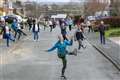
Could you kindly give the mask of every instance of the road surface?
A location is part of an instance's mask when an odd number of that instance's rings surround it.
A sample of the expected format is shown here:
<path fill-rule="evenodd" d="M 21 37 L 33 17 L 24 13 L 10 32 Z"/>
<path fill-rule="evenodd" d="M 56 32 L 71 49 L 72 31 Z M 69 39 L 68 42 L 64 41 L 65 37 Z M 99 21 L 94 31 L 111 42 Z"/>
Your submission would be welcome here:
<path fill-rule="evenodd" d="M 5 44 L 1 44 L 0 50 L 0 80 L 60 80 L 60 73 L 62 66 L 61 60 L 59 60 L 56 54 L 56 51 L 55 51 L 48 53 L 44 51 L 49 48 L 54 44 L 57 39 L 57 35 L 58 35 L 60 31 L 59 28 L 56 28 L 53 32 L 49 32 L 49 30 L 43 31 L 42 29 L 40 33 L 40 38 L 38 42 L 33 41 L 32 35 L 30 32 L 28 36 L 20 40 L 19 42 L 13 43 L 9 49 L 5 47 Z M 118 70 L 114 67 L 112 63 L 111 63 L 95 49 L 89 43 L 89 41 L 85 40 L 84 43 L 87 47 L 86 49 L 82 49 L 79 51 L 77 56 L 67 56 L 68 64 L 66 71 L 66 73 L 65 73 L 68 79 L 69 80 L 120 80 L 120 74 L 118 74 Z M 73 46 L 68 48 L 70 50 L 71 50 L 76 47 L 77 47 L 77 43 L 75 41 Z"/>

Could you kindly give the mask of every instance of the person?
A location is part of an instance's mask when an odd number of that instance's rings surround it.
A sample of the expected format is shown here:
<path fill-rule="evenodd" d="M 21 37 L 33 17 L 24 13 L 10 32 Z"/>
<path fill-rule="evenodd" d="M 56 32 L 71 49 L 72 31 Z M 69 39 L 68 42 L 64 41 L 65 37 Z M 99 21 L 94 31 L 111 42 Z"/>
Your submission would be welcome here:
<path fill-rule="evenodd" d="M 63 37 L 64 40 L 67 40 L 67 33 L 66 29 L 65 22 L 64 20 L 61 20 L 60 25 L 61 33 Z"/>
<path fill-rule="evenodd" d="M 0 18 L 0 35 L 2 35 L 2 32 L 5 25 L 5 19 L 4 18 Z"/>
<path fill-rule="evenodd" d="M 17 25 L 18 27 L 17 21 L 18 20 L 14 19 L 11 25 L 11 27 L 15 33 L 14 36 L 16 38 L 18 32 L 17 31 Z"/>
<path fill-rule="evenodd" d="M 57 49 L 57 52 L 58 58 L 62 60 L 63 65 L 61 73 L 61 77 L 65 78 L 66 79 L 65 73 L 64 75 L 67 65 L 66 55 L 75 55 L 76 57 L 77 53 L 77 49 L 74 49 L 73 52 L 69 52 L 66 50 L 67 46 L 71 46 L 73 43 L 73 39 L 72 38 L 74 37 L 69 38 L 69 40 L 64 40 L 62 35 L 59 35 L 58 38 L 59 39 L 52 48 L 48 49 L 47 52 L 53 51 L 53 50 Z"/>
<path fill-rule="evenodd" d="M 88 22 L 86 23 L 88 28 L 88 32 L 93 32 L 92 25 L 90 21 L 86 21 Z"/>
<path fill-rule="evenodd" d="M 71 18 L 69 18 L 68 21 L 69 31 L 73 30 L 72 29 L 72 26 L 73 22 Z"/>
<path fill-rule="evenodd" d="M 27 35 L 26 33 L 22 31 L 20 22 L 18 22 L 18 24 L 17 28 L 18 26 L 17 31 L 19 33 L 18 37 L 18 41 L 23 33 L 24 36 L 28 36 Z"/>
<path fill-rule="evenodd" d="M 44 29 L 45 30 L 47 26 L 47 20 L 45 19 L 43 19 L 43 23 Z"/>
<path fill-rule="evenodd" d="M 103 21 L 102 20 L 98 28 L 100 35 L 100 40 L 101 44 L 105 44 L 105 25 Z"/>
<path fill-rule="evenodd" d="M 76 39 L 79 45 L 78 48 L 79 51 L 81 48 L 81 46 L 84 50 L 86 47 L 87 46 L 83 46 L 82 42 L 84 38 L 85 40 L 83 33 L 82 32 L 82 28 L 80 27 L 78 27 L 75 33 L 75 41 Z"/>
<path fill-rule="evenodd" d="M 81 17 L 77 20 L 77 27 L 78 27 L 82 24 L 80 23 L 84 23 L 84 21 L 85 21 L 83 16 L 79 16 Z"/>
<path fill-rule="evenodd" d="M 9 27 L 7 22 L 6 22 L 4 27 L 3 30 L 3 38 L 6 39 L 7 47 L 9 47 L 9 40 L 13 41 L 14 43 L 15 41 L 15 40 L 10 31 L 11 31 Z"/>
<path fill-rule="evenodd" d="M 55 19 L 52 20 L 53 28 L 57 27 L 56 26 L 56 22 Z"/>
<path fill-rule="evenodd" d="M 32 18 L 28 18 L 27 22 L 29 27 L 29 32 L 31 30 L 33 21 Z"/>
<path fill-rule="evenodd" d="M 53 24 L 51 20 L 50 21 L 49 19 L 48 24 L 49 22 L 50 32 L 52 32 L 53 26 Z"/>
<path fill-rule="evenodd" d="M 34 36 L 34 40 L 36 40 L 36 42 L 39 38 L 38 32 L 39 33 L 40 32 L 40 28 L 36 20 L 35 20 L 33 24 L 33 28 L 32 29 Z"/>

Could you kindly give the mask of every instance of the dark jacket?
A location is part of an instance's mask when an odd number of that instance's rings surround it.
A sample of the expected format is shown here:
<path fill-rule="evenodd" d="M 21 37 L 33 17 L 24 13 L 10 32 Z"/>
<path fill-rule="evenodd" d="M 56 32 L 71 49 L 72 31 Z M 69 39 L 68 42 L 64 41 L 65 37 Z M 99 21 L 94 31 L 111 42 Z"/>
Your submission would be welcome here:
<path fill-rule="evenodd" d="M 105 25 L 99 25 L 98 29 L 100 33 L 105 33 Z"/>
<path fill-rule="evenodd" d="M 77 40 L 83 40 L 84 38 L 83 34 L 79 29 L 77 30 L 75 35 Z"/>
<path fill-rule="evenodd" d="M 37 24 L 38 27 L 38 31 L 35 31 L 35 26 L 36 24 L 33 24 L 33 28 L 32 31 L 35 32 L 39 32 L 40 30 L 39 24 Z"/>

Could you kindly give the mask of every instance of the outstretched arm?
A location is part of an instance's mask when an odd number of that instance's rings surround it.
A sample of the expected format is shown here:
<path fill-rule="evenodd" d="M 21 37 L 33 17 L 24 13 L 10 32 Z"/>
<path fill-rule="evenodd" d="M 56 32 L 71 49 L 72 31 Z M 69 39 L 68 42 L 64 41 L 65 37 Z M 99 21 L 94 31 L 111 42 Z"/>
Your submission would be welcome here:
<path fill-rule="evenodd" d="M 53 47 L 47 50 L 47 52 L 50 52 L 56 49 L 57 47 L 57 42 Z"/>

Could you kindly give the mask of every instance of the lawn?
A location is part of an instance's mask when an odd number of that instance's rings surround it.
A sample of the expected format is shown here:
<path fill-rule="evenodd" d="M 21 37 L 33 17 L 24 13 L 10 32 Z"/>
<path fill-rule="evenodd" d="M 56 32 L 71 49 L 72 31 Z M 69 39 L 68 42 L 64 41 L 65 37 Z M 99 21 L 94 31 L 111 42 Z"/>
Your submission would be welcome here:
<path fill-rule="evenodd" d="M 112 28 L 108 30 L 105 32 L 105 35 L 107 38 L 112 37 L 120 37 L 120 28 Z M 99 32 L 96 32 L 97 37 L 99 34 Z"/>
<path fill-rule="evenodd" d="M 120 28 L 112 28 L 108 30 L 107 30 L 105 35 L 107 36 L 105 37 L 120 37 Z"/>

